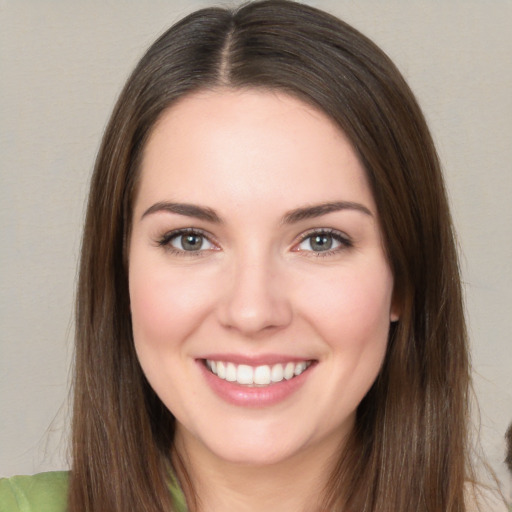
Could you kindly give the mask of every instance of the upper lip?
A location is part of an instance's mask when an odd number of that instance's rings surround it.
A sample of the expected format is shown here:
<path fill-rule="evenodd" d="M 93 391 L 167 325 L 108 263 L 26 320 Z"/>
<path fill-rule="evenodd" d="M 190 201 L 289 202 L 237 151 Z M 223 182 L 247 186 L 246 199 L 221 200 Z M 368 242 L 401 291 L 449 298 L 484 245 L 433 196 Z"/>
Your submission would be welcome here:
<path fill-rule="evenodd" d="M 310 357 L 304 357 L 279 354 L 264 354 L 252 356 L 228 353 L 216 353 L 207 355 L 197 358 L 201 360 L 209 360 L 226 362 L 230 362 L 238 365 L 243 364 L 250 366 L 270 365 L 281 364 L 290 362 L 297 363 L 305 361 L 313 361 L 314 359 Z"/>

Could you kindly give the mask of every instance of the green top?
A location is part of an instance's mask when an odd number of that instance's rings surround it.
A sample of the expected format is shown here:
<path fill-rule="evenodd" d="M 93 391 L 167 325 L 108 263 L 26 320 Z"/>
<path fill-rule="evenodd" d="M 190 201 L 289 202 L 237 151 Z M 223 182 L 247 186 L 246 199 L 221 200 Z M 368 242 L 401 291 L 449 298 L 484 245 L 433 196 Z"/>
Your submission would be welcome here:
<path fill-rule="evenodd" d="M 67 471 L 42 473 L 31 476 L 18 476 L 0 479 L 0 512 L 66 512 L 67 506 L 68 480 L 69 475 Z M 169 486 L 176 512 L 187 512 L 184 496 L 178 485 L 173 481 Z"/>

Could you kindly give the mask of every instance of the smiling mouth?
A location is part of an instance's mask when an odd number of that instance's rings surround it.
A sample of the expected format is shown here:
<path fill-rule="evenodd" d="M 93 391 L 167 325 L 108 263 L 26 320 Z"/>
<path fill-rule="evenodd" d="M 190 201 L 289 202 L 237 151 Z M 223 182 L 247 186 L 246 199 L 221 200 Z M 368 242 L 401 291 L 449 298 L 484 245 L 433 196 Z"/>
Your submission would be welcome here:
<path fill-rule="evenodd" d="M 310 367 L 313 361 L 290 362 L 282 364 L 252 366 L 244 364 L 237 364 L 230 362 L 218 361 L 205 359 L 204 363 L 207 369 L 219 378 L 226 381 L 249 387 L 266 387 L 284 381 L 288 381 L 300 375 Z"/>

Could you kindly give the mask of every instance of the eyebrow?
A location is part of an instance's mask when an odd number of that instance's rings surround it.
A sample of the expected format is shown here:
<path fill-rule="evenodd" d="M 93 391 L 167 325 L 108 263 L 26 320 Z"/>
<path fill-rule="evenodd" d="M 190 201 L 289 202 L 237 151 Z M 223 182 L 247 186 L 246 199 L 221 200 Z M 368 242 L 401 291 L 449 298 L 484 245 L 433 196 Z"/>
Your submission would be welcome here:
<path fill-rule="evenodd" d="M 372 212 L 365 206 L 359 203 L 344 201 L 337 201 L 333 202 L 328 202 L 310 206 L 303 207 L 289 211 L 283 217 L 282 223 L 287 224 L 291 224 L 299 222 L 303 220 L 319 217 L 330 213 L 345 210 L 351 210 L 358 211 L 371 217 L 373 217 Z"/>
<path fill-rule="evenodd" d="M 371 217 L 373 216 L 372 212 L 365 206 L 359 203 L 344 201 L 337 201 L 333 202 L 328 202 L 315 205 L 302 207 L 286 212 L 281 221 L 282 224 L 293 224 L 308 219 L 319 217 L 334 212 L 345 210 L 349 210 L 358 211 Z M 221 217 L 211 208 L 185 203 L 164 202 L 156 203 L 147 209 L 143 214 L 141 219 L 151 214 L 162 211 L 195 218 L 209 222 L 219 224 L 223 223 Z"/>
<path fill-rule="evenodd" d="M 222 221 L 215 211 L 207 207 L 203 207 L 191 204 L 184 203 L 162 202 L 158 202 L 146 210 L 142 215 L 141 219 L 151 214 L 162 211 L 195 218 L 206 221 L 220 224 Z"/>

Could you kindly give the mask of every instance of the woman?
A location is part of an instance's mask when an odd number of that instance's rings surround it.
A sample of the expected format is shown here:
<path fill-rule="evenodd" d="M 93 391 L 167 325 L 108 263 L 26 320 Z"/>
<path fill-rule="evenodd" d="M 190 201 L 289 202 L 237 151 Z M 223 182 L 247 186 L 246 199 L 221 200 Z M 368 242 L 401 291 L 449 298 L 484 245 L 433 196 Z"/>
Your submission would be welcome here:
<path fill-rule="evenodd" d="M 65 474 L 42 483 L 53 502 L 69 493 L 69 511 L 182 510 L 217 510 L 466 511 L 464 485 L 473 479 L 467 445 L 469 367 L 457 259 L 447 202 L 435 149 L 417 102 L 396 68 L 373 43 L 344 23 L 313 8 L 281 0 L 252 3 L 234 11 L 207 8 L 183 19 L 155 42 L 134 71 L 120 97 L 105 134 L 92 180 L 83 241 L 78 292 L 72 470 L 68 486 Z"/>

